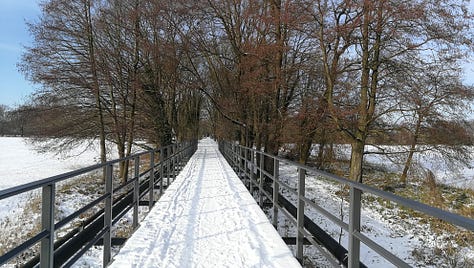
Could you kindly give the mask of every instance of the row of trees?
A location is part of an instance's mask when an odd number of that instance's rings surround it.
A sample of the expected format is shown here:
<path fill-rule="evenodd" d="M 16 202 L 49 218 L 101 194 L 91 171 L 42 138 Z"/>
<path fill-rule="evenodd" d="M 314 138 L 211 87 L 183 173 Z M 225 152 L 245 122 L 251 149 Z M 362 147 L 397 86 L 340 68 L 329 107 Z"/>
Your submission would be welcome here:
<path fill-rule="evenodd" d="M 462 120 L 473 96 L 473 89 L 462 84 L 460 62 L 473 48 L 471 31 L 472 16 L 467 9 L 467 1 L 457 0 L 349 0 L 198 0 L 194 1 L 172 0 L 49 0 L 42 4 L 43 12 L 40 20 L 29 25 L 36 42 L 24 56 L 20 67 L 30 79 L 45 86 L 33 98 L 28 110 L 35 110 L 34 123 L 38 133 L 63 139 L 67 145 L 76 138 L 95 137 L 101 141 L 102 161 L 105 161 L 105 140 L 113 140 L 117 145 L 120 156 L 129 155 L 135 138 L 145 138 L 157 144 L 168 144 L 174 135 L 178 140 L 198 137 L 199 122 L 203 117 L 217 137 L 237 140 L 276 155 L 283 144 L 288 142 L 297 143 L 300 161 L 307 162 L 312 143 L 319 143 L 319 158 L 321 163 L 331 143 L 351 143 L 350 179 L 361 181 L 365 144 L 394 142 L 391 138 L 405 136 L 404 144 L 409 145 L 405 152 L 407 168 L 420 144 L 438 144 L 457 145 L 450 135 L 441 140 L 434 140 L 437 128 L 461 130 L 458 123 Z"/>
<path fill-rule="evenodd" d="M 23 56 L 20 68 L 30 80 L 42 85 L 43 89 L 35 93 L 26 111 L 34 117 L 30 119 L 30 127 L 43 136 L 57 138 L 50 144 L 61 150 L 84 138 L 95 138 L 100 141 L 101 161 L 106 162 L 106 140 L 113 141 L 117 146 L 119 157 L 125 157 L 131 154 L 133 144 L 137 138 L 147 140 L 157 145 L 168 145 L 174 137 L 180 140 L 196 138 L 201 108 L 203 101 L 201 94 L 189 86 L 194 80 L 182 69 L 191 68 L 188 45 L 181 30 L 185 26 L 175 27 L 181 24 L 180 17 L 174 16 L 172 8 L 162 1 L 145 1 L 51 0 L 42 2 L 42 14 L 39 21 L 29 24 L 35 42 Z M 126 178 L 126 166 L 121 166 L 122 177 Z"/>
<path fill-rule="evenodd" d="M 419 144 L 434 143 L 448 145 L 459 145 L 459 140 L 453 141 L 464 133 L 461 126 L 473 96 L 472 88 L 462 84 L 460 62 L 472 49 L 472 16 L 466 7 L 467 1 L 448 0 L 438 1 L 416 0 L 347 1 L 343 0 L 299 1 L 280 0 L 254 1 L 208 1 L 211 16 L 206 43 L 211 45 L 207 53 L 214 80 L 211 86 L 214 98 L 240 123 L 238 130 L 241 141 L 275 154 L 284 142 L 297 142 L 301 161 L 306 163 L 312 143 L 318 142 L 321 160 L 329 143 L 342 142 L 351 144 L 351 152 L 349 178 L 362 182 L 363 158 L 366 146 L 383 137 L 386 143 L 390 132 L 406 133 L 409 149 L 389 153 L 406 156 L 406 169 L 401 179 L 404 183 L 414 154 L 419 150 Z M 453 146 L 442 152 L 453 160 L 466 159 L 465 147 Z M 445 130 L 459 130 L 461 134 L 445 136 L 441 141 L 430 138 Z M 423 150 L 446 149 L 446 146 L 424 146 Z"/>

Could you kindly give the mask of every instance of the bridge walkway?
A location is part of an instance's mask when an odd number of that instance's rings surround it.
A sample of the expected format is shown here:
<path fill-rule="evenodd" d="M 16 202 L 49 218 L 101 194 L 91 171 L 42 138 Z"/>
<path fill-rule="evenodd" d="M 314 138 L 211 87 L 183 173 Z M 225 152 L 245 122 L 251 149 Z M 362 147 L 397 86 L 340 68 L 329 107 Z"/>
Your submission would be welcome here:
<path fill-rule="evenodd" d="M 197 151 L 147 216 L 136 231 L 113 259 L 110 267 L 285 267 L 301 267 L 263 212 L 219 151 L 217 143 L 210 139 L 200 140 Z"/>

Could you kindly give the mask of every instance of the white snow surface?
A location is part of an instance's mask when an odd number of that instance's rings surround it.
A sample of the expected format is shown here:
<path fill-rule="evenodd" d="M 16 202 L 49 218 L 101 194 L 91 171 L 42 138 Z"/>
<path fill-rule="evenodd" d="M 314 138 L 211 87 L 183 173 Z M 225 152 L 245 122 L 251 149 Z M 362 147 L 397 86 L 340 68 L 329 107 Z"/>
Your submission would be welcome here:
<path fill-rule="evenodd" d="M 28 138 L 16 137 L 0 137 L 0 190 L 2 190 L 32 182 L 92 165 L 100 162 L 98 146 L 88 146 L 89 142 L 79 145 L 71 150 L 57 153 L 53 152 L 38 152 L 33 145 L 29 142 Z M 0 201 L 0 220 L 8 216 L 15 217 L 13 214 L 21 209 L 20 207 L 25 199 L 32 198 L 31 194 L 21 194 L 23 195 L 14 196 Z M 111 157 L 116 157 L 116 153 L 112 153 Z"/>
<path fill-rule="evenodd" d="M 16 186 L 35 181 L 95 164 L 99 162 L 99 151 L 92 148 L 87 148 L 86 144 L 77 147 L 70 151 L 57 154 L 53 152 L 42 153 L 35 151 L 33 146 L 29 144 L 27 139 L 19 137 L 0 137 L 0 190 Z"/>
<path fill-rule="evenodd" d="M 115 257 L 110 267 L 285 267 L 301 267 L 290 251 L 235 173 L 220 153 L 216 143 L 209 138 L 200 141 L 197 151 L 147 216 L 140 226 Z"/>

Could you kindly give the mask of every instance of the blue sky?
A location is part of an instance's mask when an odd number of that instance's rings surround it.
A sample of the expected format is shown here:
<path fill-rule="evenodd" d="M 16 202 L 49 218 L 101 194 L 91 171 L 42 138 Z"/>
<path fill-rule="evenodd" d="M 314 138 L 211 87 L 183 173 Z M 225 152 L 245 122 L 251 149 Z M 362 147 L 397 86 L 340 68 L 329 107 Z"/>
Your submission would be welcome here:
<path fill-rule="evenodd" d="M 37 87 L 26 81 L 23 75 L 19 73 L 16 66 L 20 59 L 23 50 L 23 46 L 31 43 L 32 39 L 29 34 L 25 21 L 34 21 L 40 16 L 39 0 L 0 0 L 0 103 L 12 107 L 22 104 L 33 91 Z M 474 63 L 464 65 L 466 74 L 465 80 L 470 83 L 474 83 Z M 474 10 L 474 0 L 471 0 L 471 10 Z"/>
<path fill-rule="evenodd" d="M 39 17 L 40 11 L 37 0 L 0 0 L 0 104 L 4 104 L 13 107 L 22 103 L 26 98 L 34 89 L 33 85 L 26 81 L 23 75 L 18 72 L 16 64 L 19 62 L 23 49 L 23 45 L 29 45 L 31 41 L 25 21 L 30 21 L 35 20 Z"/>

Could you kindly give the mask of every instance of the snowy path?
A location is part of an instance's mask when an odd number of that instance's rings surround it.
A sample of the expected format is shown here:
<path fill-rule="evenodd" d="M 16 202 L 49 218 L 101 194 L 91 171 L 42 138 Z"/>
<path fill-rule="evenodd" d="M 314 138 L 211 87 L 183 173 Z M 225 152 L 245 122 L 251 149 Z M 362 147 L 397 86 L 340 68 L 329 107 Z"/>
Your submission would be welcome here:
<path fill-rule="evenodd" d="M 200 141 L 198 149 L 186 166 L 160 199 L 138 229 L 115 257 L 111 267 L 280 267 L 284 268 L 301 267 L 290 251 L 242 183 L 220 153 L 216 143 L 210 139 Z"/>

